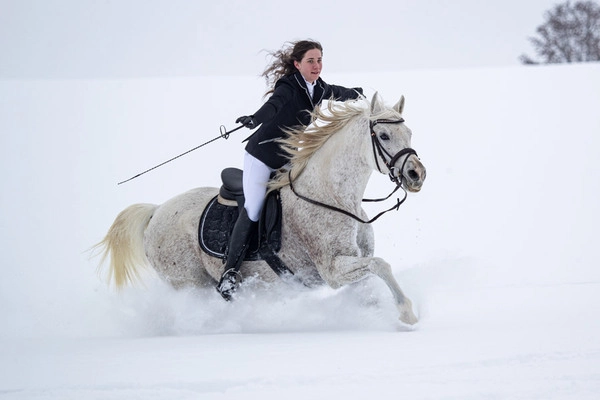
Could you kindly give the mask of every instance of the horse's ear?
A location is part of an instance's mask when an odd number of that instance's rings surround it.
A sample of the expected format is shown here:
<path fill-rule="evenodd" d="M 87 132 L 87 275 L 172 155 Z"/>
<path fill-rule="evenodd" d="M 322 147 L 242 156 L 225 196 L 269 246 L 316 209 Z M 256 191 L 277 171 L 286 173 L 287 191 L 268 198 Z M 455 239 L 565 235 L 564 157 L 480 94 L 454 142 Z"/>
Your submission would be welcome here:
<path fill-rule="evenodd" d="M 396 105 L 394 106 L 394 110 L 395 110 L 400 114 L 402 114 L 404 106 L 405 100 L 404 96 L 402 95 L 400 99 Z"/>
<path fill-rule="evenodd" d="M 381 103 L 381 100 L 378 94 L 378 92 L 375 92 L 371 101 L 371 115 L 375 115 L 381 113 L 384 109 Z"/>

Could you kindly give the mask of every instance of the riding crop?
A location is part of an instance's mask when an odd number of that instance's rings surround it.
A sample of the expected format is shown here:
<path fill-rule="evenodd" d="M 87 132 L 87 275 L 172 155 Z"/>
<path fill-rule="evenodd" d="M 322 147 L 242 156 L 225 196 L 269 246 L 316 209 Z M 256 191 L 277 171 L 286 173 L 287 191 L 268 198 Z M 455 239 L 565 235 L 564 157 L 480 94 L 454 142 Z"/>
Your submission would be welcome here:
<path fill-rule="evenodd" d="M 240 125 L 239 127 L 235 128 L 230 131 L 227 131 L 224 125 L 220 125 L 220 130 L 221 134 L 219 136 L 212 139 L 183 153 L 176 156 L 153 167 L 141 172 L 134 176 L 130 178 L 120 182 L 118 182 L 118 186 L 134 179 L 144 174 L 162 166 L 183 156 L 202 147 L 211 143 L 221 138 L 228 139 L 230 134 L 244 127 L 244 125 Z"/>

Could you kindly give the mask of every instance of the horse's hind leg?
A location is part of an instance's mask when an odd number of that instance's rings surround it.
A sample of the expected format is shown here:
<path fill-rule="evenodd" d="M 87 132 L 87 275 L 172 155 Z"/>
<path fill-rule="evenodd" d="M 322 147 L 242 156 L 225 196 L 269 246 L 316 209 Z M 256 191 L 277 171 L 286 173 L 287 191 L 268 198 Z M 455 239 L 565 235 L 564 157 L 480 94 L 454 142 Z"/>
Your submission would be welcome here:
<path fill-rule="evenodd" d="M 363 257 L 337 256 L 333 263 L 333 270 L 337 272 L 330 275 L 329 279 L 325 280 L 333 287 L 337 287 L 356 282 L 366 277 L 371 274 L 375 274 L 383 280 L 391 291 L 397 306 L 400 312 L 400 320 L 406 324 L 413 325 L 417 323 L 418 319 L 414 313 L 412 307 L 412 303 L 409 298 L 405 296 L 392 273 L 391 266 L 384 260 L 378 257 Z"/>
<path fill-rule="evenodd" d="M 213 286 L 215 282 L 206 270 L 205 255 L 200 248 L 198 238 L 198 225 L 201 213 L 210 199 L 218 193 L 217 189 L 211 188 L 199 188 L 187 192 L 166 202 L 156 210 L 146 229 L 144 237 L 144 246 L 148 260 L 162 278 L 176 288 L 180 288 L 188 286 Z"/>
<path fill-rule="evenodd" d="M 206 271 L 201 261 L 199 245 L 194 241 L 192 232 L 186 235 L 184 230 L 182 234 L 175 229 L 168 229 L 169 234 L 164 234 L 164 229 L 154 229 L 150 226 L 151 229 L 147 230 L 145 238 L 145 246 L 147 256 L 154 268 L 161 278 L 177 289 L 192 286 L 200 287 L 214 285 L 212 278 Z"/>

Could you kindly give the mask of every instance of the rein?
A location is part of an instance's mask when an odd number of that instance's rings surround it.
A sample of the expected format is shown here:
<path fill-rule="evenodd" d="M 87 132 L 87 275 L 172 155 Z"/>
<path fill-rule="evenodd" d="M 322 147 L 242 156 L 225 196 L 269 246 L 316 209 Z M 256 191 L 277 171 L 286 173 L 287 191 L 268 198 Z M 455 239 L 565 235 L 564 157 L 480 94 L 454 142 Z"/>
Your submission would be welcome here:
<path fill-rule="evenodd" d="M 390 208 L 381 212 L 371 219 L 366 221 L 350 212 L 334 206 L 326 204 L 299 194 L 294 188 L 290 170 L 288 174 L 289 183 L 291 191 L 299 198 L 312 204 L 320 206 L 333 211 L 339 212 L 354 219 L 359 222 L 370 224 L 386 213 L 393 210 L 398 210 L 401 204 L 403 204 L 407 197 L 407 193 L 402 184 L 402 179 L 394 176 L 395 164 L 402 156 L 407 155 L 402 164 L 400 171 L 403 171 L 407 161 L 410 155 L 417 155 L 416 151 L 411 148 L 405 148 L 401 150 L 393 156 L 388 152 L 383 147 L 374 130 L 374 126 L 379 123 L 389 123 L 393 124 L 405 122 L 403 118 L 397 120 L 379 119 L 370 122 L 370 127 L 373 149 L 373 153 L 378 170 L 381 172 L 378 160 L 377 152 L 389 170 L 389 178 L 397 185 L 387 197 L 378 199 L 363 199 L 362 202 L 378 202 L 387 200 L 400 188 L 404 191 L 404 195 L 401 201 L 398 197 L 396 204 Z M 385 156 L 390 159 L 388 161 Z"/>
<path fill-rule="evenodd" d="M 405 189 L 400 186 L 402 185 L 397 185 L 395 189 L 386 198 L 373 200 L 374 199 L 367 199 L 362 201 L 368 202 L 366 201 L 375 202 L 382 201 L 388 198 L 400 188 L 402 188 L 404 192 L 403 200 L 398 199 L 396 204 L 390 208 L 381 212 L 371 219 L 367 221 L 364 220 L 350 212 L 334 206 L 326 204 L 316 200 L 311 199 L 298 193 L 295 189 L 292 182 L 291 175 L 291 171 L 288 171 L 288 173 L 290 188 L 295 195 L 301 199 L 315 205 L 317 205 L 333 211 L 339 212 L 356 220 L 362 223 L 367 223 L 369 224 L 375 221 L 381 216 L 386 213 L 393 210 L 398 210 L 400 205 L 405 201 L 407 197 L 407 193 Z"/>

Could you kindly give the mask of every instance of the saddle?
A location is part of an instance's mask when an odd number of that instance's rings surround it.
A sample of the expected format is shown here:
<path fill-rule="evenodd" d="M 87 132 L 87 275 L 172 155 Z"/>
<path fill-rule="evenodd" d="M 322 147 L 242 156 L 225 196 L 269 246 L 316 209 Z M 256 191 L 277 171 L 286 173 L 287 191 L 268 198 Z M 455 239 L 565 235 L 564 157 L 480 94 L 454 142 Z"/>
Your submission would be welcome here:
<path fill-rule="evenodd" d="M 243 171 L 237 168 L 225 168 L 221 174 L 222 185 L 219 190 L 219 194 L 208 203 L 200 219 L 198 231 L 199 243 L 203 251 L 216 258 L 225 259 L 227 253 L 231 232 L 245 201 L 242 182 Z M 245 256 L 246 261 L 265 260 L 278 275 L 293 274 L 283 263 L 276 253 L 281 249 L 281 237 L 282 211 L 280 195 L 279 191 L 271 191 L 267 196 L 257 228 L 251 235 L 248 251 Z"/>

